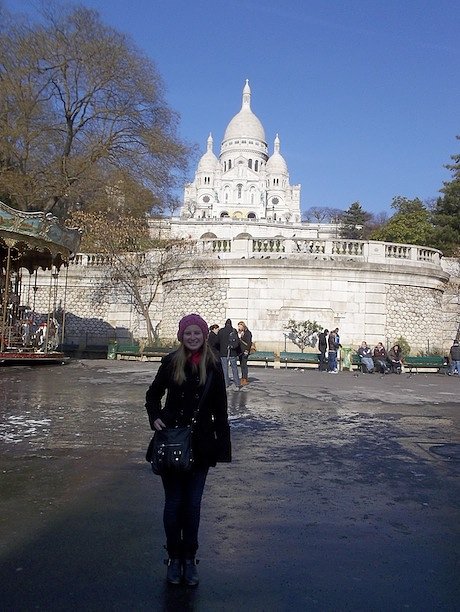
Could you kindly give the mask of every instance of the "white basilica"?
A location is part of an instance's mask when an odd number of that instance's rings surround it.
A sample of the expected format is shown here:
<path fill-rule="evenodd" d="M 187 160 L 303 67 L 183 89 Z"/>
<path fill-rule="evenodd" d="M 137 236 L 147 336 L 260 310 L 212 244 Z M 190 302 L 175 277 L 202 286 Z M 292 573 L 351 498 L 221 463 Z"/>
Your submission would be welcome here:
<path fill-rule="evenodd" d="M 299 223 L 301 219 L 300 206 L 300 185 L 290 185 L 287 164 L 280 151 L 280 138 L 275 136 L 273 154 L 269 155 L 264 129 L 261 122 L 251 109 L 251 92 L 248 79 L 243 89 L 241 110 L 232 118 L 227 127 L 221 145 L 219 158 L 213 151 L 213 137 L 209 136 L 207 142 L 207 151 L 200 159 L 193 182 L 185 185 L 184 202 L 181 212 L 181 219 L 205 219 L 214 220 L 228 218 L 241 221 L 247 219 L 255 221 L 261 220 Z"/>

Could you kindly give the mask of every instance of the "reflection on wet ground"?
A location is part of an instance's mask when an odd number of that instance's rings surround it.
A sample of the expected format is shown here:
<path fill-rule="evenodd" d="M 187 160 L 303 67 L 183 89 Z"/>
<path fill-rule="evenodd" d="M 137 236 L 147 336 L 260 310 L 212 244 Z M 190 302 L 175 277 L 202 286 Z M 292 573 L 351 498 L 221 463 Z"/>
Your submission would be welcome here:
<path fill-rule="evenodd" d="M 0 451 L 2 470 L 0 485 L 0 581 L 8 586 L 4 595 L 5 609 L 76 610 L 311 610 L 451 610 L 457 594 L 454 567 L 458 534 L 459 489 L 457 456 L 459 441 L 459 380 L 442 375 L 358 376 L 346 372 L 335 376 L 312 371 L 251 368 L 249 387 L 228 393 L 234 462 L 211 471 L 205 497 L 200 551 L 202 582 L 197 593 L 165 590 L 162 564 L 162 490 L 143 458 L 151 434 L 144 407 L 145 392 L 159 364 L 110 361 L 74 361 L 69 366 L 44 368 L 12 367 L 0 369 Z M 46 582 L 50 573 L 61 580 L 62 586 Z M 48 586 L 36 590 L 40 580 Z"/>

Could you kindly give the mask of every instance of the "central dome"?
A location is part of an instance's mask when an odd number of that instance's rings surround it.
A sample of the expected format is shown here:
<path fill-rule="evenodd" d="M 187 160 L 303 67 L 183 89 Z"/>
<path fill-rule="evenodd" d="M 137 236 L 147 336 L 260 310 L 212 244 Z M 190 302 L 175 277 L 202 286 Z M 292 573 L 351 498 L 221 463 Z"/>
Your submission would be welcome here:
<path fill-rule="evenodd" d="M 250 107 L 250 102 L 251 92 L 248 81 L 247 79 L 243 91 L 242 107 L 240 111 L 232 118 L 227 127 L 224 136 L 223 142 L 231 139 L 240 138 L 249 138 L 261 141 L 265 143 L 265 133 L 262 124 L 256 115 L 252 111 Z"/>

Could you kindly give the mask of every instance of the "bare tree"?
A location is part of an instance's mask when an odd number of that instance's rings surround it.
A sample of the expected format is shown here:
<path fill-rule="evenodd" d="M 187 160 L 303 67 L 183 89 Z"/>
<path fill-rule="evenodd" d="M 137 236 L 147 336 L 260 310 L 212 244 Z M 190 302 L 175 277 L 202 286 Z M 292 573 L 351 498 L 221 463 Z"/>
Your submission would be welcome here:
<path fill-rule="evenodd" d="M 341 215 L 345 212 L 339 209 L 330 207 L 325 207 L 315 206 L 311 207 L 304 212 L 302 217 L 304 221 L 314 222 L 321 223 L 328 223 L 333 222 L 337 223 Z"/>
<path fill-rule="evenodd" d="M 97 12 L 83 7 L 65 9 L 44 11 L 40 22 L 29 24 L 13 17 L 0 32 L 0 192 L 6 202 L 22 210 L 51 210 L 61 217 L 78 208 L 98 210 L 116 207 L 136 213 L 136 205 L 144 211 L 163 208 L 174 188 L 183 181 L 190 149 L 176 135 L 178 116 L 166 104 L 163 94 L 163 83 L 154 64 L 122 34 L 102 23 Z"/>
<path fill-rule="evenodd" d="M 302 354 L 308 346 L 315 347 L 318 339 L 318 333 L 324 328 L 315 321 L 305 320 L 307 321 L 297 321 L 290 319 L 284 328 L 290 331 L 286 335 L 296 346 L 300 347 Z"/>
<path fill-rule="evenodd" d="M 151 237 L 145 222 L 133 217 L 125 217 L 118 219 L 116 224 L 112 224 L 107 215 L 81 212 L 72 214 L 72 223 L 77 223 L 86 230 L 83 237 L 83 247 L 86 251 L 96 253 L 103 258 L 105 265 L 98 284 L 94 290 L 94 299 L 99 302 L 115 291 L 127 296 L 134 309 L 145 320 L 148 345 L 153 345 L 156 338 L 156 333 L 151 314 L 164 279 L 179 274 L 182 268 L 193 267 L 199 277 L 201 268 L 209 269 L 212 261 L 197 256 L 195 243 L 191 240 L 155 238 Z"/>

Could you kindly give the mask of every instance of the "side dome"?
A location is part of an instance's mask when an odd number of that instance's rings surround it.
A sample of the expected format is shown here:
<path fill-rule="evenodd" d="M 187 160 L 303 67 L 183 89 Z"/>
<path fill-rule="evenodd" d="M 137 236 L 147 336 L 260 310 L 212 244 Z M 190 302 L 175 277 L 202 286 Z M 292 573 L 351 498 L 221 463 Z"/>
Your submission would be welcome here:
<path fill-rule="evenodd" d="M 274 153 L 269 158 L 266 164 L 266 168 L 267 172 L 274 174 L 281 174 L 288 175 L 288 170 L 286 162 L 284 158 L 280 152 L 280 141 L 277 133 L 275 138 L 274 145 Z"/>
<path fill-rule="evenodd" d="M 256 115 L 251 111 L 250 104 L 251 92 L 248 81 L 247 79 L 243 91 L 242 106 L 240 111 L 232 118 L 227 127 L 225 132 L 223 141 L 238 138 L 249 138 L 265 142 L 265 133 L 262 124 Z"/>
<path fill-rule="evenodd" d="M 211 134 L 210 134 L 207 141 L 207 150 L 205 154 L 201 158 L 198 164 L 197 172 L 206 172 L 211 173 L 215 171 L 219 165 L 219 162 L 216 156 L 213 152 L 213 139 Z"/>

